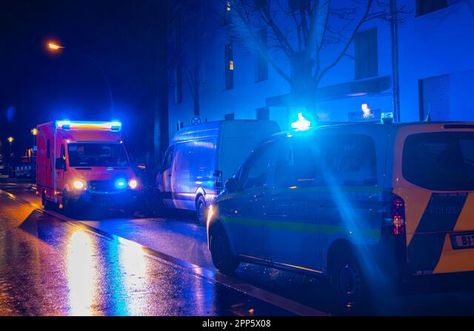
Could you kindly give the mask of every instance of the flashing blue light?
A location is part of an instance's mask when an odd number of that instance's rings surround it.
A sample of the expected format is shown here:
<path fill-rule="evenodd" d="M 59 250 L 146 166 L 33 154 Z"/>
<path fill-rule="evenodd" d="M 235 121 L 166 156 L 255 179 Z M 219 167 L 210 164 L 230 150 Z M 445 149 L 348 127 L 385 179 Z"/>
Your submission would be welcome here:
<path fill-rule="evenodd" d="M 119 121 L 114 121 L 110 122 L 110 129 L 114 131 L 120 131 L 122 127 L 122 123 Z"/>
<path fill-rule="evenodd" d="M 115 181 L 115 187 L 118 189 L 123 189 L 127 187 L 128 185 L 128 184 L 127 180 L 123 178 L 120 178 Z"/>
<path fill-rule="evenodd" d="M 298 113 L 298 120 L 292 123 L 291 122 L 291 127 L 297 131 L 306 131 L 310 129 L 311 127 L 311 122 L 305 118 L 302 114 L 303 113 Z"/>
<path fill-rule="evenodd" d="M 70 129 L 71 121 L 67 120 L 59 120 L 61 121 L 56 121 L 55 126 L 56 124 L 56 128 L 62 128 L 67 130 Z"/>
<path fill-rule="evenodd" d="M 117 131 L 120 131 L 122 127 L 122 123 L 119 121 L 101 122 L 103 121 L 77 121 L 61 120 L 56 122 L 56 128 L 60 128 L 65 130 L 78 129 L 82 129 L 86 130 L 93 129 Z"/>

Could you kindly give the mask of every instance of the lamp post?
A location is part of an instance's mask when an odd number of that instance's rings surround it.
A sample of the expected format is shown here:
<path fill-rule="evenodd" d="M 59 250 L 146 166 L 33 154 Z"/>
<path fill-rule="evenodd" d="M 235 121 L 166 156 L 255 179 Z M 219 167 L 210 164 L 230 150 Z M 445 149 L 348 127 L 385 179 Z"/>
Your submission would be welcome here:
<path fill-rule="evenodd" d="M 112 118 L 115 116 L 114 107 L 114 103 L 112 91 L 111 87 L 104 70 L 93 57 L 86 53 L 84 53 L 85 57 L 94 65 L 99 72 L 106 86 L 110 105 L 110 110 Z M 45 48 L 48 53 L 52 55 L 60 55 L 64 51 L 66 47 L 56 40 L 47 40 L 45 44 Z"/>
<path fill-rule="evenodd" d="M 11 177 L 13 173 L 13 165 L 12 167 L 14 154 L 13 151 L 13 146 L 14 138 L 11 136 L 10 135 L 7 139 L 7 141 L 9 145 L 8 164 L 8 175 Z"/>
<path fill-rule="evenodd" d="M 13 146 L 14 138 L 11 136 L 10 135 L 7 139 L 7 140 L 9 144 L 9 152 L 10 158 L 13 158 Z"/>
<path fill-rule="evenodd" d="M 35 181 L 36 175 L 36 163 L 37 141 L 38 129 L 36 128 L 34 128 L 30 131 L 33 137 L 32 157 L 31 158 L 31 171 L 32 169 L 31 177 L 33 182 Z"/>

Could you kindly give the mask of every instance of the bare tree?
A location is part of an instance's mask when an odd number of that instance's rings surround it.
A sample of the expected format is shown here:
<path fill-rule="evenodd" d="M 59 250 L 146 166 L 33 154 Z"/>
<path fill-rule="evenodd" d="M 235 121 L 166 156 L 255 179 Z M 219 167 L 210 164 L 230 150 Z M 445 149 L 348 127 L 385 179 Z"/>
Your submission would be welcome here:
<path fill-rule="evenodd" d="M 172 8 L 172 15 L 170 15 L 172 31 L 172 41 L 170 41 L 170 68 L 181 75 L 189 90 L 193 103 L 193 112 L 196 116 L 200 115 L 200 91 L 202 83 L 202 76 L 203 54 L 209 30 L 208 27 L 209 21 L 206 17 L 210 10 L 207 0 L 182 0 L 184 1 L 174 2 Z"/>
<path fill-rule="evenodd" d="M 234 0 L 225 1 L 225 5 L 231 6 L 232 19 L 231 30 L 233 34 L 252 49 L 256 50 L 265 58 L 278 74 L 286 80 L 290 87 L 294 103 L 314 109 L 316 101 L 316 91 L 323 78 L 346 56 L 357 33 L 365 23 L 376 19 L 390 21 L 392 17 L 389 0 L 351 0 L 343 1 L 321 0 Z M 258 32 L 263 28 L 268 30 L 268 40 L 266 44 L 259 39 Z M 405 12 L 405 8 L 397 8 L 398 13 Z"/>

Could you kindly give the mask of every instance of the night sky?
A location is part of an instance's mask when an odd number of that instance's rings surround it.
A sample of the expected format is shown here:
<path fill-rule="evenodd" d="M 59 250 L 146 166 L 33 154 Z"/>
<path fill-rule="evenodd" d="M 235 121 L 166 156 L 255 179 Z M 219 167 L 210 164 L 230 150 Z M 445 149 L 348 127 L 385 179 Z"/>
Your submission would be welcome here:
<path fill-rule="evenodd" d="M 125 134 L 139 128 L 142 135 L 152 129 L 153 122 L 150 117 L 156 104 L 157 72 L 162 64 L 159 55 L 159 31 L 162 27 L 160 1 L 119 1 L 103 0 L 99 1 L 51 0 L 44 1 L 2 0 L 0 4 L 0 138 L 4 144 L 9 135 L 14 136 L 17 154 L 31 143 L 30 129 L 40 123 L 57 119 L 86 120 L 105 120 L 118 119 L 123 121 Z M 52 56 L 45 51 L 44 44 L 49 37 L 60 41 L 65 48 L 60 55 Z M 139 135 L 130 136 L 129 143 L 140 152 L 149 147 L 144 143 Z M 108 84 L 113 98 L 113 110 L 109 93 Z"/>

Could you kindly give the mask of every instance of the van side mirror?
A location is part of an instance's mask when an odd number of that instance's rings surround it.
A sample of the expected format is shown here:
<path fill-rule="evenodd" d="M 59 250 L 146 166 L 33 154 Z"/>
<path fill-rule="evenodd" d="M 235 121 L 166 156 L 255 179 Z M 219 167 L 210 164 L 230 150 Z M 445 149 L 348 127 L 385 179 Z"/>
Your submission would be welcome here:
<path fill-rule="evenodd" d="M 225 189 L 230 193 L 238 191 L 239 187 L 239 182 L 236 178 L 232 177 L 228 179 L 225 184 Z"/>
<path fill-rule="evenodd" d="M 59 158 L 57 158 L 55 162 L 55 169 L 58 170 L 66 170 L 66 165 L 65 160 L 61 157 Z"/>

